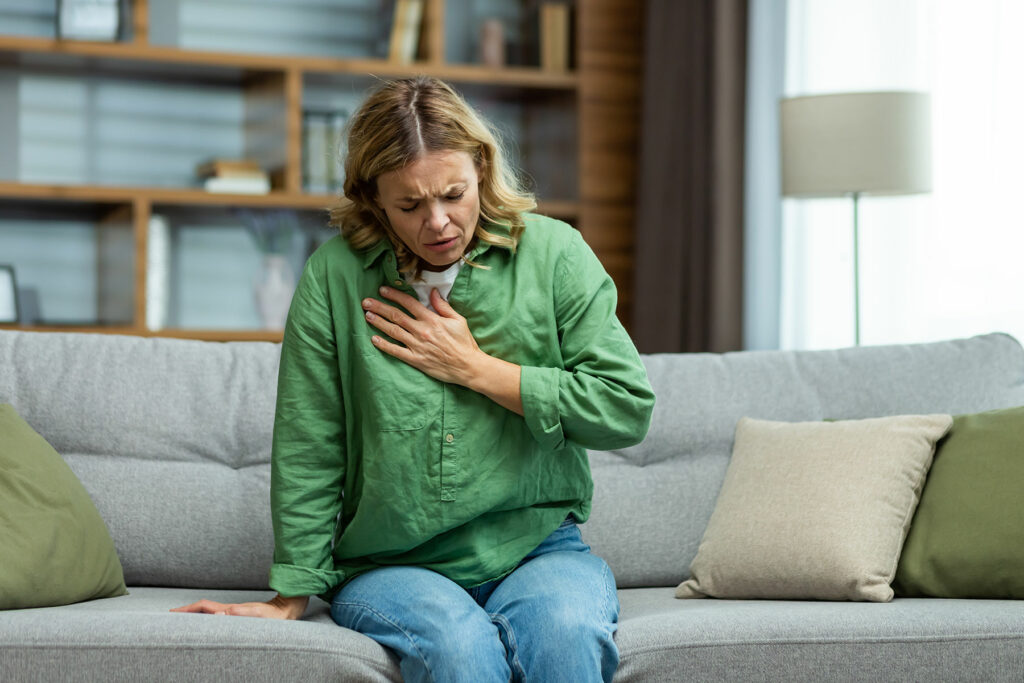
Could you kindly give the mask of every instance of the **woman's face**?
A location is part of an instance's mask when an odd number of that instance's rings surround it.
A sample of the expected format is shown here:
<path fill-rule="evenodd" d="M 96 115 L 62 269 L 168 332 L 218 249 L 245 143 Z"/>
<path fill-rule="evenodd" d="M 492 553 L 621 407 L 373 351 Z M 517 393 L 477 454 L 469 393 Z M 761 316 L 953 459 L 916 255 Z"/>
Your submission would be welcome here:
<path fill-rule="evenodd" d="M 440 271 L 457 261 L 465 252 L 474 234 L 479 218 L 479 175 L 471 156 L 466 151 L 430 152 L 402 169 L 383 174 L 378 179 L 378 204 L 385 212 L 394 231 L 406 246 L 421 259 L 424 270 Z"/>

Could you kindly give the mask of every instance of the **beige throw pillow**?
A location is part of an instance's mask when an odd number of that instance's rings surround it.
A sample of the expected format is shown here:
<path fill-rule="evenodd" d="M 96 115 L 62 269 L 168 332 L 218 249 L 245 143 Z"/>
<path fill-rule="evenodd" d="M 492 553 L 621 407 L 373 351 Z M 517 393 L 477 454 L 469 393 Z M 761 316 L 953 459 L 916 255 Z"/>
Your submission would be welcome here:
<path fill-rule="evenodd" d="M 939 439 L 952 427 L 951 415 L 918 415 L 832 422 L 783 423 L 743 418 L 738 423 L 733 453 L 717 503 L 691 568 L 691 577 L 676 588 L 677 598 L 800 599 L 890 601 L 894 593 L 890 586 L 896 570 L 900 553 Z"/>

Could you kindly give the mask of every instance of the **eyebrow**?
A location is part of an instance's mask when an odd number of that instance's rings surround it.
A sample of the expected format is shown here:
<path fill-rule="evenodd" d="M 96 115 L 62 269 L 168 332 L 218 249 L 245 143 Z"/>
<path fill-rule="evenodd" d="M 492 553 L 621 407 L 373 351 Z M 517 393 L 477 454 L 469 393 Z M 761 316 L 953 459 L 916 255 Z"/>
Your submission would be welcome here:
<path fill-rule="evenodd" d="M 444 191 L 437 196 L 447 195 L 461 188 L 464 190 L 469 184 L 465 181 L 458 181 L 446 187 Z M 423 196 L 415 196 L 407 195 L 402 197 L 397 198 L 397 201 L 403 202 L 420 200 Z"/>

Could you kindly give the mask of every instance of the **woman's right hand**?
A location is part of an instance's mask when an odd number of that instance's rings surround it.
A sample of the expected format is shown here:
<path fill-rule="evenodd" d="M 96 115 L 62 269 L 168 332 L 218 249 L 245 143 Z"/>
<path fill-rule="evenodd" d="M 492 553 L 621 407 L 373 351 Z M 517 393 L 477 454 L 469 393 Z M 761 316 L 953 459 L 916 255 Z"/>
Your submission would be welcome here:
<path fill-rule="evenodd" d="M 227 604 L 208 600 L 201 600 L 186 606 L 171 609 L 170 612 L 191 613 L 200 613 L 220 615 L 242 616 L 296 620 L 302 616 L 308 604 L 309 596 L 285 597 L 278 595 L 266 602 L 254 602 Z"/>

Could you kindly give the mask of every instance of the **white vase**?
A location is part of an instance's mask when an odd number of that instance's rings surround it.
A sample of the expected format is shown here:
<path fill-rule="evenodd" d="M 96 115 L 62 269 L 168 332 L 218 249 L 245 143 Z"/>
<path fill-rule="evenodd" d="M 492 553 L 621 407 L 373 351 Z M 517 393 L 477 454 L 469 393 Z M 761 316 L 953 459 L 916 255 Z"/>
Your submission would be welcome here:
<path fill-rule="evenodd" d="M 254 295 L 258 311 L 264 328 L 274 330 L 283 330 L 289 307 L 295 288 L 295 276 L 287 258 L 283 255 L 269 254 L 264 257 L 262 274 L 254 281 Z"/>
<path fill-rule="evenodd" d="M 504 66 L 506 61 L 504 27 L 501 19 L 487 19 L 482 22 L 480 29 L 479 42 L 480 62 L 486 66 L 494 68 L 500 68 Z"/>

